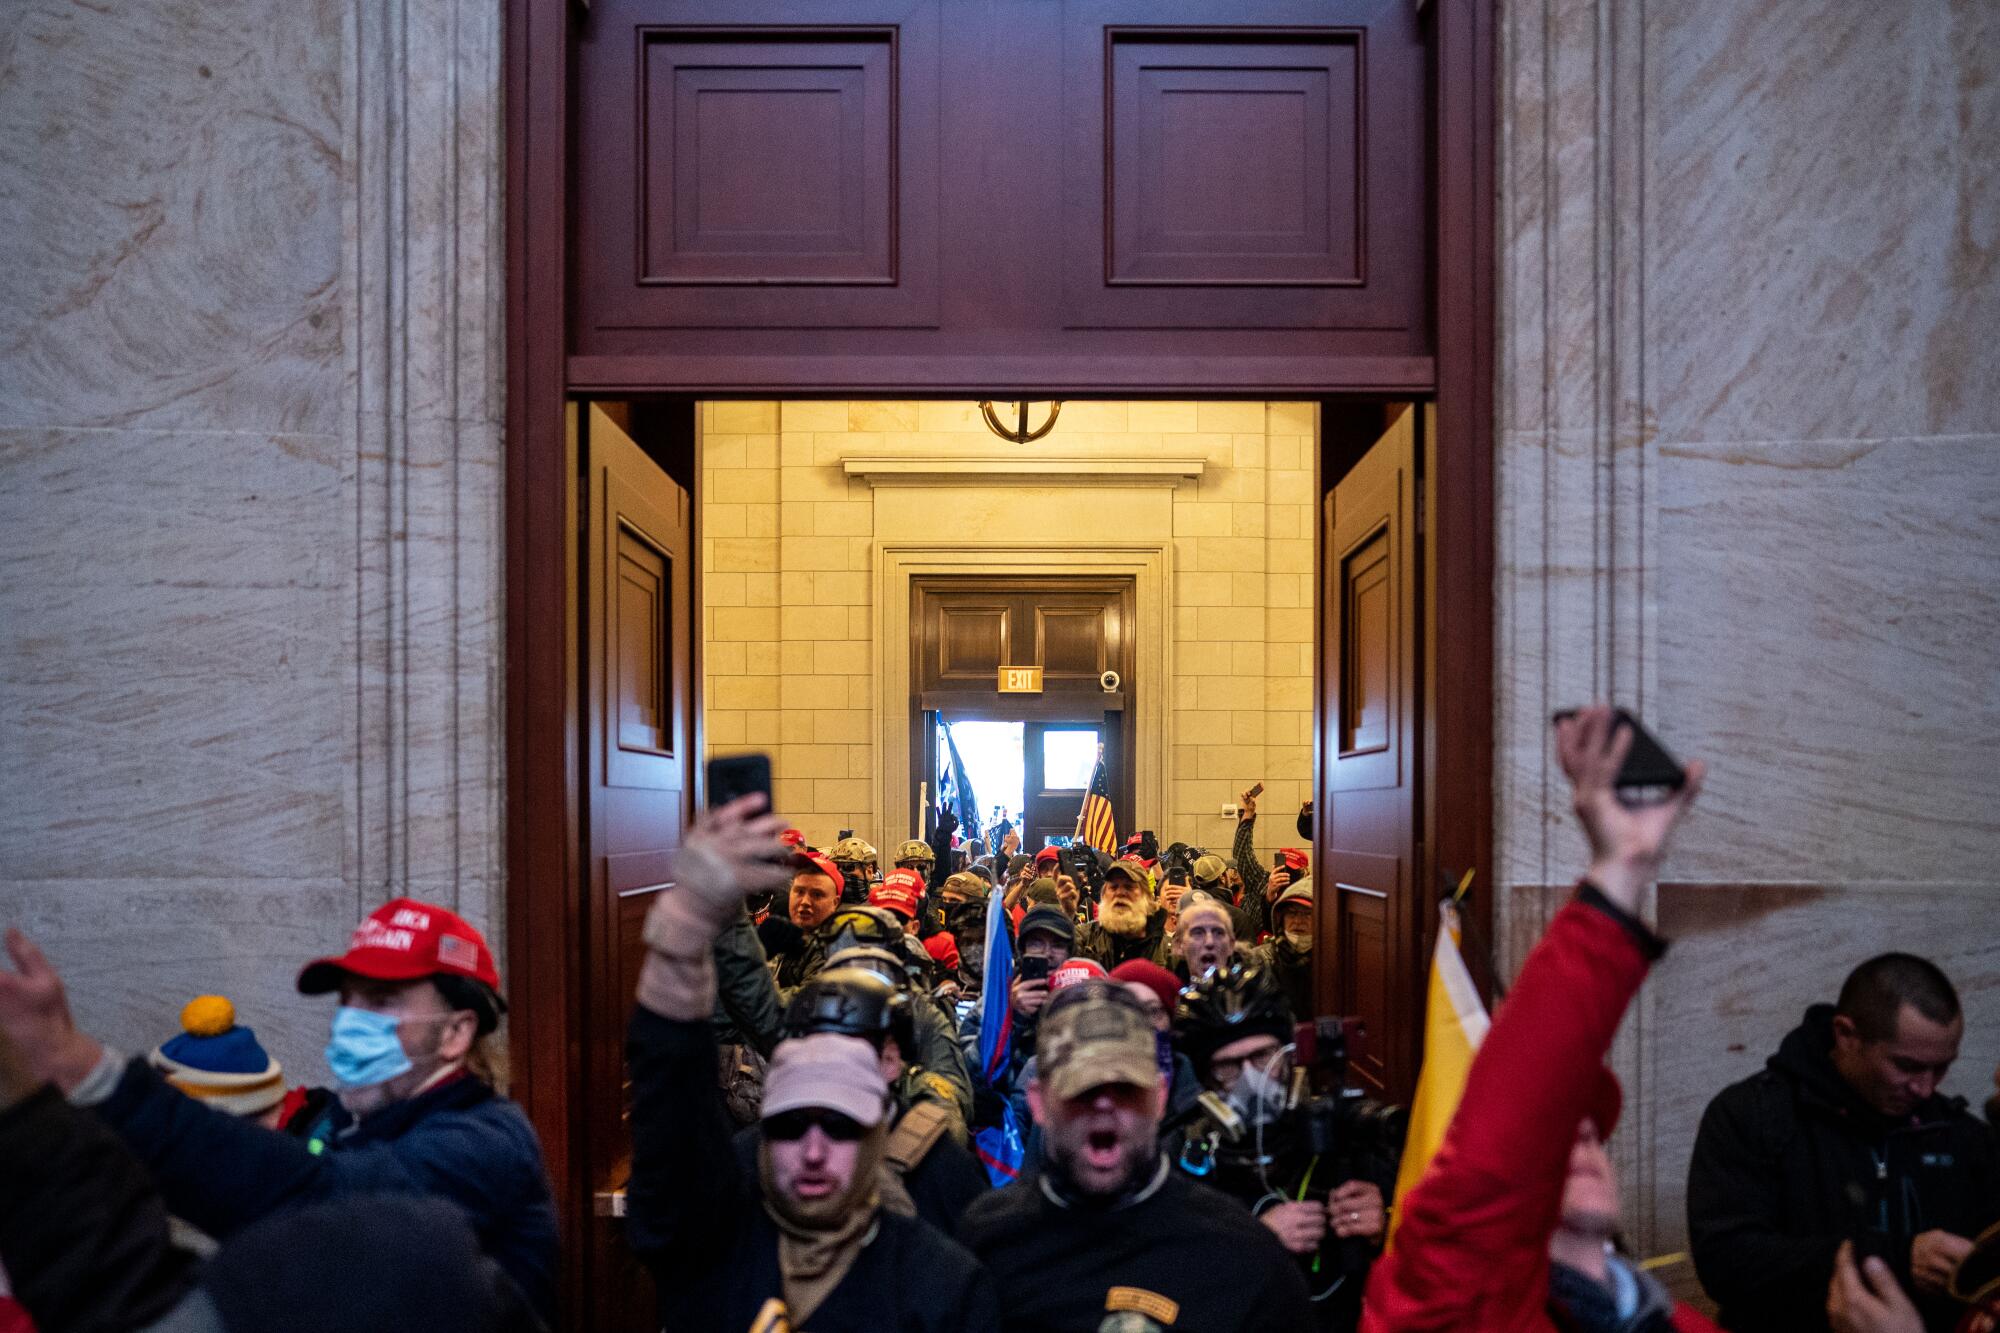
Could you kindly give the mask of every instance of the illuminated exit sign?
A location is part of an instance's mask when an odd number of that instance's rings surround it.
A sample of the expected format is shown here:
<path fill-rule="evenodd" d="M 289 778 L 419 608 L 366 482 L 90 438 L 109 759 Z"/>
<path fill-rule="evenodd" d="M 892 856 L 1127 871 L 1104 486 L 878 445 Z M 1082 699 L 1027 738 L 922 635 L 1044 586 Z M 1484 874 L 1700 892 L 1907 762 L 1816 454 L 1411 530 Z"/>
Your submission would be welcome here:
<path fill-rule="evenodd" d="M 1003 666 L 998 669 L 998 689 L 1000 693 L 1015 693 L 1038 694 L 1043 692 L 1043 668 L 1039 666 Z"/>

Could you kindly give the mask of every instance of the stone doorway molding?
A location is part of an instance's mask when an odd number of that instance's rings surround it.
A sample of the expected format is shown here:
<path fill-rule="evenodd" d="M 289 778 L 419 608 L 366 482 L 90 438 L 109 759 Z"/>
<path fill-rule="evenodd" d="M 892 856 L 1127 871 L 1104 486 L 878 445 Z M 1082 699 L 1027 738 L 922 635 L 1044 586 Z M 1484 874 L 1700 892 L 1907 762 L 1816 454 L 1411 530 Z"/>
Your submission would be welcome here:
<path fill-rule="evenodd" d="M 911 579 L 923 575 L 975 574 L 998 577 L 1068 575 L 1133 577 L 1135 590 L 1137 680 L 1125 683 L 1132 703 L 1133 828 L 1159 827 L 1167 808 L 1169 749 L 1166 733 L 1166 682 L 1172 679 L 1172 641 L 1168 597 L 1172 574 L 1171 542 L 1046 545 L 960 543 L 950 545 L 889 543 L 878 543 L 874 557 L 876 622 L 875 679 L 879 682 L 877 803 L 883 846 L 917 835 L 910 765 Z"/>

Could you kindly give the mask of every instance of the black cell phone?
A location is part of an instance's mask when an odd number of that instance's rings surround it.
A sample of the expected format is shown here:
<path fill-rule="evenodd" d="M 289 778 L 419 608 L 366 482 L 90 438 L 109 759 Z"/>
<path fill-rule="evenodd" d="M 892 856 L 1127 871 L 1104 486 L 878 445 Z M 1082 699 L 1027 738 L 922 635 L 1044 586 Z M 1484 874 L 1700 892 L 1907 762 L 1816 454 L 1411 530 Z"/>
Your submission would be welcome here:
<path fill-rule="evenodd" d="M 1025 981 L 1046 981 L 1052 971 L 1050 958 L 1044 956 L 1024 956 L 1019 961 L 1017 971 L 1020 978 Z"/>
<path fill-rule="evenodd" d="M 1632 733 L 1632 743 L 1613 786 L 1619 789 L 1665 789 L 1677 792 L 1685 786 L 1686 772 L 1633 715 L 1622 707 L 1615 711 L 1614 727 L 1628 727 Z M 1576 716 L 1577 710 L 1567 709 L 1555 714 L 1553 720 L 1558 723 Z"/>
<path fill-rule="evenodd" d="M 1288 870 L 1289 868 L 1282 853 L 1274 853 L 1273 870 Z"/>
<path fill-rule="evenodd" d="M 708 808 L 717 808 L 743 796 L 755 793 L 763 794 L 769 809 L 772 789 L 772 770 L 769 756 L 761 753 L 709 759 L 706 767 L 706 794 Z"/>

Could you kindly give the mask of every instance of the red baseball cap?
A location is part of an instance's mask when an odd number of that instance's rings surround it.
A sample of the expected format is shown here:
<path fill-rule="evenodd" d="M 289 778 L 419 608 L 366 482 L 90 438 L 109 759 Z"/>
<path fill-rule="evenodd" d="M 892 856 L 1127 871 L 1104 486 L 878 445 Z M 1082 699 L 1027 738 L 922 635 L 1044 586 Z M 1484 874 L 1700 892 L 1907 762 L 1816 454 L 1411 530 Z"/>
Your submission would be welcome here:
<path fill-rule="evenodd" d="M 494 958 L 486 939 L 460 916 L 444 908 L 404 897 L 393 899 L 376 910 L 356 928 L 343 955 L 315 960 L 303 967 L 296 985 L 300 993 L 311 995 L 337 990 L 347 975 L 387 981 L 408 981 L 443 975 L 456 975 L 480 982 L 497 994 L 501 983 Z"/>
<path fill-rule="evenodd" d="M 961 957 L 954 938 L 949 933 L 939 932 L 922 941 L 923 946 L 933 959 L 942 966 L 955 970 L 961 966 Z"/>
<path fill-rule="evenodd" d="M 1108 974 L 1101 964 L 1087 958 L 1074 958 L 1064 962 L 1050 974 L 1049 985 L 1052 993 L 1091 979 L 1106 979 Z"/>
<path fill-rule="evenodd" d="M 1037 852 L 1034 860 L 1038 863 L 1059 861 L 1059 849 L 1054 846 L 1050 845 L 1044 847 Z"/>
<path fill-rule="evenodd" d="M 870 905 L 888 910 L 908 920 L 915 919 L 925 887 L 925 877 L 913 869 L 903 868 L 888 872 L 881 883 L 872 890 L 868 900 Z"/>
<path fill-rule="evenodd" d="M 825 875 L 832 880 L 837 889 L 845 883 L 845 875 L 833 861 L 820 851 L 806 847 L 800 847 L 794 851 L 791 860 L 794 873 L 816 873 Z"/>
<path fill-rule="evenodd" d="M 1309 857 L 1305 851 L 1294 848 L 1280 848 L 1277 854 L 1282 858 L 1287 868 L 1293 871 L 1305 871 L 1309 865 Z"/>
<path fill-rule="evenodd" d="M 801 830 L 794 828 L 787 828 L 780 836 L 780 840 L 784 845 L 794 848 L 803 848 L 805 844 L 805 836 Z"/>

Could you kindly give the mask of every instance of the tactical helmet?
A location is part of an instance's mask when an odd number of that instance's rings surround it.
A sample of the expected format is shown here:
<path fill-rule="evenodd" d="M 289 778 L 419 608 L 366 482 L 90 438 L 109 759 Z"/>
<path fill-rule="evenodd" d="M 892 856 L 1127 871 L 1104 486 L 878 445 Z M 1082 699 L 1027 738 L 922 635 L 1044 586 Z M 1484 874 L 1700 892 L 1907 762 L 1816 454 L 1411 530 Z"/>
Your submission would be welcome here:
<path fill-rule="evenodd" d="M 826 969 L 799 988 L 784 1013 L 783 1035 L 788 1038 L 824 1033 L 861 1037 L 881 1050 L 884 1040 L 893 1039 L 907 1064 L 915 1059 L 914 1025 L 908 994 L 875 972 L 857 967 L 845 966 Z"/>
<path fill-rule="evenodd" d="M 829 850 L 830 858 L 841 865 L 863 865 L 876 863 L 878 855 L 874 847 L 858 836 L 849 836 L 838 841 Z"/>
<path fill-rule="evenodd" d="M 935 859 L 933 849 L 925 842 L 915 839 L 902 841 L 897 849 L 896 860 L 898 866 L 905 866 L 911 863 L 920 863 L 927 871 Z"/>
<path fill-rule="evenodd" d="M 860 904 L 848 904 L 838 907 L 821 928 L 828 958 L 843 950 L 861 946 L 870 946 L 887 949 L 897 948 L 905 932 L 900 920 L 884 909 Z"/>
<path fill-rule="evenodd" d="M 1293 1041 L 1295 1023 L 1283 985 L 1269 967 L 1253 962 L 1231 961 L 1182 991 L 1174 1019 L 1175 1042 L 1205 1079 L 1213 1052 L 1245 1037 L 1270 1035 L 1283 1044 Z"/>
<path fill-rule="evenodd" d="M 829 969 L 856 970 L 868 971 L 893 985 L 901 986 L 907 979 L 905 959 L 900 945 L 861 945 L 857 944 L 839 949 L 829 954 L 826 961 Z"/>

